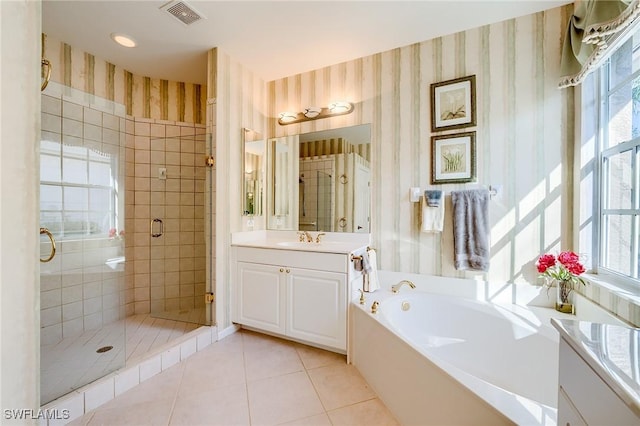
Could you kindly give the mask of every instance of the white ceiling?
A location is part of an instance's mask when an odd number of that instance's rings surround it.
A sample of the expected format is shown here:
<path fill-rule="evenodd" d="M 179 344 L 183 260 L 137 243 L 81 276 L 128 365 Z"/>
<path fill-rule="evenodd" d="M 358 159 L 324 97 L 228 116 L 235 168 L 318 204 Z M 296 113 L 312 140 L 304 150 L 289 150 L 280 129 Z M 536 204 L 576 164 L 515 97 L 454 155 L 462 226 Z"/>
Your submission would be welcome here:
<path fill-rule="evenodd" d="M 206 84 L 206 51 L 216 46 L 267 81 L 273 80 L 427 40 L 443 35 L 548 9 L 571 2 L 542 0 L 456 1 L 268 1 L 219 1 L 185 0 L 190 5 L 207 18 L 186 26 L 160 8 L 167 1 L 110 1 L 96 0 L 72 1 L 44 0 L 42 8 L 43 33 L 124 68 L 135 74 L 164 79 Z M 128 49 L 118 46 L 109 38 L 112 32 L 127 33 L 138 42 L 138 48 Z"/>

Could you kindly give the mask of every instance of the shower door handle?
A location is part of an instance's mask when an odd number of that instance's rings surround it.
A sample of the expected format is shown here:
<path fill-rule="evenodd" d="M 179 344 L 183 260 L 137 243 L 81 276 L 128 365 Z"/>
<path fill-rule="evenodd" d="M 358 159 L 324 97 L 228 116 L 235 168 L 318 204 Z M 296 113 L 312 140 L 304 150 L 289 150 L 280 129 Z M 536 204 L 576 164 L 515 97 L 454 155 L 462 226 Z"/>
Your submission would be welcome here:
<path fill-rule="evenodd" d="M 45 259 L 41 258 L 40 257 L 40 262 L 44 263 L 49 262 L 53 259 L 56 253 L 56 247 L 55 240 L 52 234 L 47 228 L 41 226 L 40 231 L 40 235 L 45 234 L 49 237 L 51 244 L 51 251 L 49 257 Z"/>
<path fill-rule="evenodd" d="M 151 237 L 157 238 L 163 235 L 163 221 L 160 219 L 156 218 L 152 220 L 151 219 L 150 229 Z M 159 222 L 159 232 L 154 232 L 156 227 L 155 224 Z"/>

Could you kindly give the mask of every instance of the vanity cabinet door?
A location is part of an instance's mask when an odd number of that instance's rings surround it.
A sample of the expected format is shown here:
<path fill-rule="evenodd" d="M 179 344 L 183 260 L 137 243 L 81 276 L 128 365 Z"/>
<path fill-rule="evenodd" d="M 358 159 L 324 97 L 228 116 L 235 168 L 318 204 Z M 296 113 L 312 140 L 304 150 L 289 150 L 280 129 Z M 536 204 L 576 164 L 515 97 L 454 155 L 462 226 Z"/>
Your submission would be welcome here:
<path fill-rule="evenodd" d="M 292 337 L 346 351 L 346 331 L 347 325 L 346 316 L 347 310 L 346 305 L 347 301 L 346 274 L 319 271 L 295 268 L 290 268 L 286 274 L 287 317 L 286 326 L 286 334 Z"/>
<path fill-rule="evenodd" d="M 560 341 L 559 372 L 559 394 L 562 398 L 564 393 L 571 402 L 573 406 L 573 411 L 589 425 L 640 425 L 640 419 L 614 391 L 570 345 L 562 337 Z M 566 405 L 559 402 L 558 411 L 558 419 L 564 423 L 557 422 L 563 426 L 568 422 L 564 419 L 576 418 L 574 413 L 567 413 Z M 616 380 L 615 378 L 607 377 L 608 380 Z"/>
<path fill-rule="evenodd" d="M 285 330 L 286 307 L 284 303 L 285 299 L 285 281 L 279 267 L 275 266 L 241 262 L 237 262 L 238 277 L 237 300 L 237 322 L 252 327 L 271 332 L 283 334 Z"/>
<path fill-rule="evenodd" d="M 557 418 L 557 425 L 562 426 L 587 426 L 586 422 L 582 418 L 568 396 L 566 394 L 561 385 L 559 388 Z"/>

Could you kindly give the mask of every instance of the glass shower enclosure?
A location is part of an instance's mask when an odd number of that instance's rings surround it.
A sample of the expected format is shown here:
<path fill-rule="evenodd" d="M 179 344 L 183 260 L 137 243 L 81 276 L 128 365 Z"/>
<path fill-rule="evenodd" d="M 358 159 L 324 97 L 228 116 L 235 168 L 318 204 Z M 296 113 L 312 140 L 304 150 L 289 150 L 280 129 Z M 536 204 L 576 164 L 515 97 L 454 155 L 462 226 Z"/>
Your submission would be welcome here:
<path fill-rule="evenodd" d="M 41 404 L 45 404 L 116 370 L 125 365 L 125 337 L 124 204 L 125 107 L 51 82 L 46 94 L 42 94 L 42 125 L 40 149 L 41 304 Z"/>
<path fill-rule="evenodd" d="M 213 152 L 213 139 L 202 124 L 160 121 L 125 116 L 125 106 L 52 82 L 42 94 L 42 118 L 40 151 L 41 313 L 41 404 L 45 404 L 141 359 L 150 353 L 200 325 L 209 325 L 213 316 L 213 305 L 206 296 L 212 279 L 206 270 L 213 271 L 213 245 L 207 243 L 209 212 L 213 211 L 212 171 L 203 160 L 208 152 Z"/>

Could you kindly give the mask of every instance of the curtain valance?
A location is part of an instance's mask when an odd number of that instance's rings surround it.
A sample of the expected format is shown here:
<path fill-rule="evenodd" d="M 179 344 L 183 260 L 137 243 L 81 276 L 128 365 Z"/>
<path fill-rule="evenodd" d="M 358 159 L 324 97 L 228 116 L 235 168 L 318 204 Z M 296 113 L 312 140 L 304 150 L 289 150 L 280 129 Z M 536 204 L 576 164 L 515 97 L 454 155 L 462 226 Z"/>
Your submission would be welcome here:
<path fill-rule="evenodd" d="M 574 5 L 574 13 L 571 18 L 566 33 L 562 52 L 561 65 L 561 80 L 559 86 L 564 87 L 580 84 L 587 75 L 599 65 L 599 61 L 606 52 L 612 37 L 631 24 L 640 14 L 640 0 L 577 0 Z"/>

